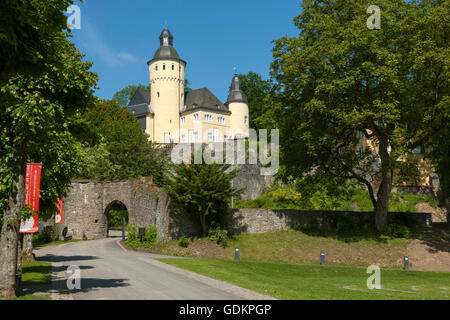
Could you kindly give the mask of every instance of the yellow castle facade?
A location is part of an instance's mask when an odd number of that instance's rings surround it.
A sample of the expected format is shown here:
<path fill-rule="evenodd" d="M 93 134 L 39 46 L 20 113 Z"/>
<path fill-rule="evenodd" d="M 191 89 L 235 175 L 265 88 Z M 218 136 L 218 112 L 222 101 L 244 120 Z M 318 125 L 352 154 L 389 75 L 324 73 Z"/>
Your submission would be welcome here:
<path fill-rule="evenodd" d="M 127 108 L 135 117 L 142 127 L 149 140 L 155 143 L 200 143 L 223 142 L 229 139 L 248 138 L 249 132 L 249 112 L 247 98 L 241 88 L 239 77 L 235 75 L 232 80 L 230 93 L 226 102 L 224 104 L 206 88 L 185 91 L 185 76 L 187 63 L 179 57 L 178 53 L 173 46 L 173 36 L 167 28 L 162 31 L 160 38 L 160 45 L 153 57 L 148 63 L 150 78 L 150 91 L 138 90 L 131 100 Z"/>

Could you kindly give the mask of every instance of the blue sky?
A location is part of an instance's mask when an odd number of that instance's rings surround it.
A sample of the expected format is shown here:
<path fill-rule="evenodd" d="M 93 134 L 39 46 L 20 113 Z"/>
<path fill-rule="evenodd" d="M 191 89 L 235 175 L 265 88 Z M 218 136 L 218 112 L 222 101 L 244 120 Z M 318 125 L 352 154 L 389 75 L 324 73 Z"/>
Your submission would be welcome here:
<path fill-rule="evenodd" d="M 87 0 L 83 3 L 75 2 L 81 8 L 81 30 L 72 30 L 73 35 L 72 40 L 89 61 L 94 63 L 92 70 L 99 75 L 99 89 L 96 93 L 100 98 L 109 99 L 117 91 L 128 85 L 141 83 L 148 84 L 149 80 L 148 68 L 146 62 L 152 58 L 159 45 L 159 36 L 164 26 L 165 20 L 174 37 L 174 46 L 183 60 L 187 61 L 186 77 L 190 82 L 193 89 L 207 87 L 222 101 L 226 100 L 235 65 L 238 69 L 238 73 L 257 72 L 267 79 L 272 58 L 272 40 L 286 35 L 295 37 L 299 32 L 293 24 L 293 18 L 300 13 L 301 0 L 283 0 L 279 1 L 259 0 L 229 0 L 225 1 L 207 0 Z"/>

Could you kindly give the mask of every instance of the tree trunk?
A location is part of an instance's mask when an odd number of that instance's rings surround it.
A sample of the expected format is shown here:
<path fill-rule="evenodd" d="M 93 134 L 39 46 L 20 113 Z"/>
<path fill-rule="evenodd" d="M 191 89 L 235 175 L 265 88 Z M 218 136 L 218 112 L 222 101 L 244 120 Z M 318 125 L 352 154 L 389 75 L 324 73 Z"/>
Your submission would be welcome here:
<path fill-rule="evenodd" d="M 9 204 L 7 210 L 5 210 L 3 220 L 3 225 L 1 230 L 0 247 L 0 298 L 4 298 L 8 299 L 16 297 L 16 279 L 18 255 L 18 241 L 21 213 L 24 206 L 25 198 L 25 181 L 26 161 L 20 161 L 20 162 L 14 173 L 13 180 L 13 189 L 11 194 L 9 197 Z"/>
<path fill-rule="evenodd" d="M 201 226 L 202 228 L 202 237 L 206 237 L 207 233 L 206 230 L 207 229 L 206 226 L 206 215 L 202 213 L 200 215 Z"/>
<path fill-rule="evenodd" d="M 377 194 L 377 199 L 375 211 L 376 219 L 376 227 L 379 232 L 387 232 L 387 219 L 389 204 L 389 199 L 391 188 L 391 174 L 387 172 L 386 177 L 384 177 Z"/>
<path fill-rule="evenodd" d="M 389 205 L 389 198 L 391 190 L 392 184 L 392 170 L 390 167 L 390 156 L 388 152 L 389 143 L 385 140 L 380 140 L 381 173 L 382 175 L 381 179 L 381 183 L 377 193 L 377 199 L 376 203 L 375 212 L 376 227 L 379 232 L 387 232 L 387 220 Z"/>
<path fill-rule="evenodd" d="M 22 261 L 25 262 L 30 262 L 35 261 L 33 254 L 33 241 L 32 243 L 33 238 L 33 234 L 31 233 L 27 233 L 23 235 L 22 254 Z"/>

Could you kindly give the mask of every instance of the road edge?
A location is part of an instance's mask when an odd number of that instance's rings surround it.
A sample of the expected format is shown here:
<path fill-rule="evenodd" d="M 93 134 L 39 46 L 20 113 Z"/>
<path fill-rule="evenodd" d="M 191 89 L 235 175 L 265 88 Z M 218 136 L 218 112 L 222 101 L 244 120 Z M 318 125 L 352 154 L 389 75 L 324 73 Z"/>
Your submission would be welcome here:
<path fill-rule="evenodd" d="M 194 272 L 176 267 L 162 262 L 150 257 L 142 257 L 138 259 L 146 262 L 167 270 L 187 277 L 192 279 L 203 283 L 214 288 L 228 292 L 228 293 L 240 296 L 244 299 L 249 300 L 277 300 L 276 298 L 259 293 L 230 283 L 208 277 Z M 120 240 L 115 241 L 121 249 L 127 252 L 132 252 L 126 249 L 120 242 Z"/>

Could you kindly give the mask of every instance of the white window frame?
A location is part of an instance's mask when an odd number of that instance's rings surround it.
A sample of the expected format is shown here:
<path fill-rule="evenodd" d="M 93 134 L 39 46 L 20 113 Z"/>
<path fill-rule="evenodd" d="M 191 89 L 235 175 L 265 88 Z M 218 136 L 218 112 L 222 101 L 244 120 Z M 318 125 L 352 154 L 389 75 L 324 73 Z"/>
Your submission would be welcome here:
<path fill-rule="evenodd" d="M 215 128 L 214 129 L 214 142 L 219 142 L 220 140 L 220 133 L 219 129 Z"/>
<path fill-rule="evenodd" d="M 164 142 L 165 144 L 169 144 L 170 142 L 170 133 L 164 133 Z"/>
<path fill-rule="evenodd" d="M 213 142 L 213 137 L 214 139 L 213 135 L 213 131 L 212 130 L 208 130 L 207 135 L 207 141 L 209 142 Z"/>

